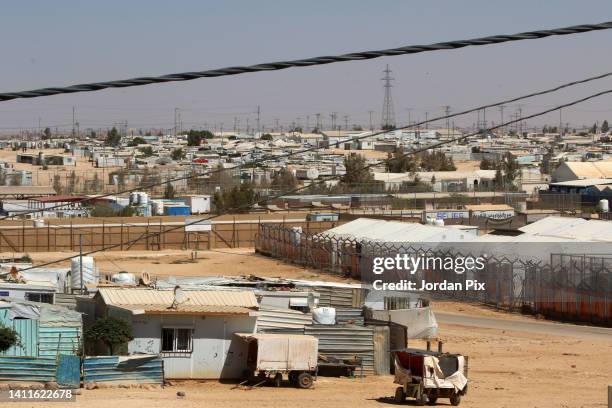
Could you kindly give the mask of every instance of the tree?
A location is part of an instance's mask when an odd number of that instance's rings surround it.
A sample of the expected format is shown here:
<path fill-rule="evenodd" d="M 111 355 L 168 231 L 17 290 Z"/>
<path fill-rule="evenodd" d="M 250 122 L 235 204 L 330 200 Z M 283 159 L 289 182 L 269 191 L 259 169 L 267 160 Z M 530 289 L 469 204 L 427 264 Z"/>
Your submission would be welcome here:
<path fill-rule="evenodd" d="M 237 212 L 246 212 L 251 209 L 254 204 L 258 201 L 258 194 L 255 192 L 250 183 L 244 183 L 239 186 L 235 186 L 231 189 L 227 189 L 222 192 L 216 192 L 213 197 L 213 203 L 218 214 L 219 213 L 223 213 L 228 211 Z"/>
<path fill-rule="evenodd" d="M 497 166 L 496 165 L 493 161 L 486 158 L 483 158 L 480 163 L 480 169 L 483 170 L 492 170 L 496 169 Z"/>
<path fill-rule="evenodd" d="M 18 334 L 14 329 L 0 325 L 0 352 L 4 352 L 16 345 L 19 344 L 19 338 Z"/>
<path fill-rule="evenodd" d="M 601 127 L 601 132 L 603 133 L 607 133 L 610 129 L 609 125 L 607 120 L 604 120 Z"/>
<path fill-rule="evenodd" d="M 171 158 L 176 161 L 178 161 L 184 158 L 185 158 L 185 152 L 180 148 L 176 148 L 178 149 L 174 149 L 171 153 Z"/>
<path fill-rule="evenodd" d="M 261 140 L 271 141 L 273 140 L 273 136 L 269 133 L 266 133 L 261 136 Z"/>
<path fill-rule="evenodd" d="M 107 134 L 107 136 L 105 140 L 105 145 L 113 147 L 117 147 L 120 145 L 121 141 L 121 136 L 115 127 L 113 127 Z"/>
<path fill-rule="evenodd" d="M 518 175 L 519 173 L 519 165 L 517 161 L 514 157 L 510 152 L 506 152 L 501 163 L 502 170 L 504 174 L 506 180 L 508 184 L 512 184 Z"/>
<path fill-rule="evenodd" d="M 147 144 L 146 140 L 143 138 L 138 136 L 129 141 L 127 145 L 130 147 L 134 147 L 143 144 Z"/>
<path fill-rule="evenodd" d="M 84 333 L 85 340 L 91 342 L 102 341 L 107 347 L 110 355 L 114 355 L 117 347 L 125 344 L 133 339 L 132 328 L 125 320 L 110 316 L 108 317 L 96 320 L 94 324 L 88 329 Z"/>
<path fill-rule="evenodd" d="M 42 139 L 45 140 L 51 139 L 52 134 L 51 133 L 51 129 L 48 127 L 46 127 L 43 132 Z"/>
<path fill-rule="evenodd" d="M 61 194 L 63 191 L 63 186 L 61 182 L 61 177 L 59 174 L 55 174 L 53 178 L 53 188 L 57 194 Z"/>
<path fill-rule="evenodd" d="M 203 139 L 210 139 L 214 138 L 213 133 L 207 130 L 197 130 L 191 129 L 187 133 L 188 146 L 199 146 Z"/>
<path fill-rule="evenodd" d="M 154 153 L 152 147 L 150 146 L 145 146 L 147 147 L 140 148 L 139 151 L 146 157 L 154 156 L 153 155 Z"/>
<path fill-rule="evenodd" d="M 387 163 L 387 171 L 397 173 L 410 172 L 415 172 L 418 167 L 418 163 L 413 156 L 406 156 L 403 148 L 399 148 L 393 155 L 389 155 Z"/>
<path fill-rule="evenodd" d="M 271 186 L 278 188 L 281 190 L 291 190 L 296 188 L 298 184 L 298 181 L 294 174 L 286 168 L 282 168 L 280 171 L 275 174 L 271 181 Z"/>
<path fill-rule="evenodd" d="M 597 123 L 595 123 L 591 128 L 590 133 L 595 134 L 597 133 Z"/>
<path fill-rule="evenodd" d="M 171 199 L 175 198 L 175 190 L 172 184 L 173 183 L 167 183 L 164 190 L 164 198 L 167 199 Z"/>

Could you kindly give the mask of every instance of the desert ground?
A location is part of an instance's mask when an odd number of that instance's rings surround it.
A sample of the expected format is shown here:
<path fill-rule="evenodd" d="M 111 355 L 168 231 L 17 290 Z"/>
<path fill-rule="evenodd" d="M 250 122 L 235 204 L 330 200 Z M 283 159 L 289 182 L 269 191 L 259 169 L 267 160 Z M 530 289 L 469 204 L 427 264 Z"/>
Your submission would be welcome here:
<path fill-rule="evenodd" d="M 591 337 L 582 327 L 554 324 L 565 330 L 554 332 L 546 329 L 551 322 L 542 322 L 542 331 L 523 330 L 521 323 L 540 324 L 535 318 L 512 313 L 501 312 L 475 304 L 435 301 L 432 306 L 440 316 L 439 338 L 445 342 L 445 350 L 469 355 L 469 374 L 470 388 L 460 405 L 467 407 L 545 408 L 550 407 L 607 407 L 607 386 L 612 383 L 612 329 L 597 329 L 599 334 Z M 218 408 L 250 406 L 267 407 L 306 407 L 331 406 L 336 407 L 389 406 L 395 387 L 392 376 L 373 376 L 365 378 L 333 378 L 319 377 L 314 389 L 302 390 L 289 387 L 280 388 L 264 387 L 249 390 L 235 388 L 235 384 L 212 381 L 200 382 L 177 382 L 162 389 L 105 389 L 83 390 L 76 403 L 53 403 L 54 407 L 83 407 L 92 408 L 118 406 L 134 408 L 157 407 L 214 407 Z M 139 274 L 143 269 L 155 276 L 241 275 L 248 274 L 322 280 L 338 280 L 342 279 L 256 255 L 249 249 L 217 251 L 201 251 L 196 262 L 191 262 L 191 251 L 131 252 L 113 252 L 95 255 L 102 272 L 124 270 Z M 69 253 L 31 254 L 36 263 L 57 259 L 70 255 Z M 446 323 L 443 316 L 456 315 L 485 323 L 472 325 L 468 319 L 466 324 Z M 43 403 L 30 403 L 26 406 L 40 407 L 49 406 Z M 493 327 L 484 327 L 492 318 L 497 324 Z M 411 341 L 410 346 L 423 346 L 421 341 Z M 439 400 L 439 406 L 449 406 L 448 400 Z M 185 392 L 185 397 L 176 396 L 179 391 Z"/>

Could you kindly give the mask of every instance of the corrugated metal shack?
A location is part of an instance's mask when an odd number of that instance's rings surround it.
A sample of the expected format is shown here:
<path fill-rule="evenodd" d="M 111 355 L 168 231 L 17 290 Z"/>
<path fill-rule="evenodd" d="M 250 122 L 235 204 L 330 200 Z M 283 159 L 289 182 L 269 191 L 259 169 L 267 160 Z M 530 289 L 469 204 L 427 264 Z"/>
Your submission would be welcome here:
<path fill-rule="evenodd" d="M 0 354 L 7 356 L 54 357 L 61 355 L 77 355 L 81 349 L 82 331 L 82 325 L 81 314 L 61 306 L 15 300 L 0 300 L 0 324 L 14 329 L 19 336 L 21 343 Z"/>

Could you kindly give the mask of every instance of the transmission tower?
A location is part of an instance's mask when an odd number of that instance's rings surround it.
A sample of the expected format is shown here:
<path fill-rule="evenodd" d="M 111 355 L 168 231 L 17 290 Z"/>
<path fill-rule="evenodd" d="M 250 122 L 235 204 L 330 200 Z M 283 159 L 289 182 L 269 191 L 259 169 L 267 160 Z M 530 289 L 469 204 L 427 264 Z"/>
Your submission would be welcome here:
<path fill-rule="evenodd" d="M 382 113 L 382 117 L 381 124 L 383 129 L 395 128 L 395 119 L 393 102 L 391 92 L 392 85 L 391 81 L 395 79 L 391 77 L 391 71 L 387 63 L 385 71 L 383 71 L 385 75 L 382 80 L 384 81 L 384 99 Z"/>

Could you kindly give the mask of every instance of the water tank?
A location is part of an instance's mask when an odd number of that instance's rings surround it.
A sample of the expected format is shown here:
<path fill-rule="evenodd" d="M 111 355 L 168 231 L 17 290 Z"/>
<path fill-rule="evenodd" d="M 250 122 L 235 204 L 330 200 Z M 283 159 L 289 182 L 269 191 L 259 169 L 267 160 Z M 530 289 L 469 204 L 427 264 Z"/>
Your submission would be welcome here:
<path fill-rule="evenodd" d="M 433 225 L 436 226 L 444 226 L 445 224 L 444 225 L 444 220 L 442 219 L 436 219 L 433 221 Z"/>
<path fill-rule="evenodd" d="M 33 226 L 36 228 L 40 228 L 45 226 L 45 223 L 43 219 L 33 219 Z"/>
<path fill-rule="evenodd" d="M 426 224 L 429 225 L 433 225 L 434 223 L 434 218 L 427 216 L 426 219 Z"/>
<path fill-rule="evenodd" d="M 311 180 L 314 180 L 318 178 L 319 177 L 319 173 L 318 169 L 314 168 L 309 168 L 306 173 L 306 177 Z"/>
<path fill-rule="evenodd" d="M 140 206 L 147 206 L 149 201 L 149 199 L 148 194 L 144 192 L 141 192 L 137 194 L 139 195 L 138 204 Z"/>
<path fill-rule="evenodd" d="M 314 324 L 334 325 L 336 322 L 336 312 L 335 308 L 329 307 L 321 307 L 319 308 L 312 309 L 312 316 Z"/>
<path fill-rule="evenodd" d="M 152 215 L 163 215 L 164 213 L 164 202 L 161 200 L 151 200 Z"/>
<path fill-rule="evenodd" d="M 98 283 L 98 275 L 97 271 L 95 267 L 94 258 L 89 256 L 83 256 L 83 265 L 82 270 L 83 282 L 83 286 L 92 283 Z M 71 259 L 71 288 L 76 289 L 80 289 L 81 285 L 81 281 L 80 258 L 76 257 Z"/>
<path fill-rule="evenodd" d="M 111 278 L 111 281 L 118 284 L 125 285 L 135 285 L 136 283 L 136 279 L 134 274 L 133 273 L 123 272 L 118 272 L 120 273 L 113 274 Z"/>
<path fill-rule="evenodd" d="M 605 213 L 609 212 L 609 202 L 607 199 L 603 199 L 599 201 L 599 208 L 601 212 Z"/>

